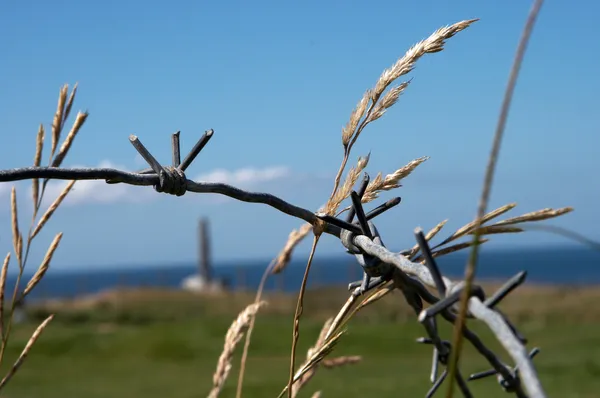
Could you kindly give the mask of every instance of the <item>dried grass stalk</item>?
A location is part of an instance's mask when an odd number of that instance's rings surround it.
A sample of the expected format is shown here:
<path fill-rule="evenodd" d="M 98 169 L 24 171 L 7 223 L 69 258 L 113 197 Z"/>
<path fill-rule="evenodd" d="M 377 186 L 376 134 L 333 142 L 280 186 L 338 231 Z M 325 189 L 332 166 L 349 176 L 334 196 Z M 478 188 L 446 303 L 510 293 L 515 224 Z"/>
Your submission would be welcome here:
<path fill-rule="evenodd" d="M 353 295 L 351 294 L 338 313 L 334 318 L 325 336 L 325 339 L 329 339 L 340 326 L 343 322 L 346 316 L 351 310 L 357 300 L 358 296 Z"/>
<path fill-rule="evenodd" d="M 307 353 L 306 362 L 301 366 L 304 366 L 316 352 L 318 352 L 319 348 L 323 345 L 326 340 L 327 333 L 331 326 L 333 322 L 333 318 L 328 318 L 325 322 L 314 345 L 308 349 Z M 291 393 L 292 397 L 296 397 L 299 392 L 309 381 L 315 375 L 317 368 L 316 366 L 309 370 L 296 381 L 293 383 Z"/>
<path fill-rule="evenodd" d="M 386 111 L 394 105 L 398 101 L 399 97 L 410 83 L 409 80 L 408 82 L 404 82 L 397 86 L 389 90 L 383 97 L 374 107 L 373 110 L 368 117 L 365 124 L 372 122 L 378 119 L 384 115 Z"/>
<path fill-rule="evenodd" d="M 329 317 L 324 324 L 321 330 L 317 340 L 313 346 L 307 350 L 307 355 L 306 362 L 301 366 L 305 366 L 311 359 L 319 350 L 322 345 L 326 342 L 329 331 L 333 325 L 334 319 Z M 292 387 L 292 397 L 296 397 L 299 392 L 312 378 L 316 372 L 316 370 L 319 368 L 315 365 L 298 379 L 299 380 L 295 381 Z"/>
<path fill-rule="evenodd" d="M 434 53 L 442 51 L 445 41 L 464 29 L 477 20 L 473 19 L 459 22 L 450 26 L 440 28 L 427 39 L 416 44 L 407 51 L 404 56 L 397 61 L 392 67 L 385 70 L 378 80 L 374 88 L 366 91 L 358 106 L 352 114 L 350 121 L 342 133 L 342 141 L 349 143 L 344 145 L 346 154 L 348 154 L 350 149 L 356 141 L 364 128 L 369 122 L 377 119 L 376 114 L 382 111 L 382 106 L 378 104 L 381 96 L 391 83 L 400 77 L 407 74 L 413 70 L 417 61 L 424 55 L 428 53 Z M 389 91 L 398 91 L 398 96 L 404 89 L 408 83 L 407 81 L 396 88 Z M 393 96 L 397 93 L 392 93 L 387 99 L 389 105 L 386 109 L 394 104 Z M 335 188 L 339 182 L 339 175 L 345 166 L 345 162 L 342 162 L 342 166 L 336 178 Z M 365 115 L 363 123 L 358 122 Z"/>
<path fill-rule="evenodd" d="M 440 232 L 447 222 L 448 220 L 446 219 L 437 224 L 437 225 L 428 232 L 425 236 L 426 241 L 430 241 L 432 239 Z M 414 256 L 420 249 L 420 245 L 416 244 L 407 252 L 406 257 L 410 258 Z"/>
<path fill-rule="evenodd" d="M 292 230 L 284 247 L 278 255 L 272 268 L 272 274 L 277 274 L 284 270 L 291 259 L 291 256 L 295 248 L 309 233 L 312 229 L 312 225 L 307 223 L 303 225 L 297 230 Z"/>
<path fill-rule="evenodd" d="M 314 367 L 318 365 L 328 354 L 332 352 L 339 339 L 339 338 L 346 332 L 342 330 L 334 335 L 330 338 L 325 341 L 318 349 L 313 352 L 311 356 L 301 367 L 296 373 L 293 378 L 293 383 L 295 383 L 304 375 Z M 288 386 L 287 384 L 277 398 L 281 398 L 288 390 Z"/>
<path fill-rule="evenodd" d="M 449 246 L 442 249 L 436 250 L 431 253 L 434 258 L 449 254 L 454 252 L 459 251 L 474 245 L 474 242 L 470 241 L 471 242 L 464 242 Z M 419 256 L 412 261 L 424 263 L 424 260 L 422 256 Z M 483 244 L 489 241 L 489 239 L 479 239 L 479 244 Z"/>
<path fill-rule="evenodd" d="M 473 231 L 478 225 L 478 221 L 474 220 L 459 229 L 443 241 L 443 242 L 436 246 L 437 247 L 441 246 L 453 240 L 455 240 Z M 517 203 L 511 203 L 500 207 L 484 215 L 481 220 L 481 224 L 482 224 L 507 212 L 515 207 Z"/>
<path fill-rule="evenodd" d="M 397 61 L 393 66 L 385 70 L 380 77 L 375 87 L 372 91 L 372 98 L 380 96 L 391 83 L 398 78 L 411 72 L 414 68 L 418 59 L 428 53 L 436 53 L 442 51 L 446 40 L 452 37 L 457 33 L 465 29 L 479 19 L 463 20 L 450 26 L 443 27 L 437 30 L 426 39 L 416 44 L 407 51 L 404 56 Z"/>
<path fill-rule="evenodd" d="M 477 215 L 475 221 L 477 230 L 483 226 L 482 219 L 488 204 L 502 141 L 510 107 L 519 72 L 534 24 L 542 4 L 544 0 L 535 0 L 524 27 L 517 49 L 500 110 L 500 114 L 493 137 L 491 149 L 486 168 L 482 190 L 477 209 Z M 452 398 L 454 390 L 454 384 L 458 369 L 458 363 L 462 347 L 464 330 L 469 304 L 469 298 L 477 267 L 480 236 L 477 232 L 473 238 L 474 244 L 468 259 L 465 271 L 464 287 L 460 299 L 458 316 L 453 329 L 452 348 L 448 364 L 447 398 Z M 529 359 L 521 358 L 519 371 L 524 385 L 524 392 L 517 395 L 524 395 L 542 397 L 544 394 L 535 371 Z M 503 342 L 504 347 L 510 351 L 510 343 Z M 514 353 L 518 351 L 524 351 L 524 347 L 520 346 Z M 494 314 L 499 318 L 499 314 Z"/>
<path fill-rule="evenodd" d="M 352 111 L 351 116 L 348 122 L 342 131 L 342 143 L 344 147 L 347 147 L 354 133 L 358 126 L 360 121 L 363 117 L 367 108 L 368 102 L 369 104 L 370 94 L 368 90 L 363 96 L 359 102 L 354 110 Z"/>
<path fill-rule="evenodd" d="M 366 298 L 359 304 L 358 309 L 359 310 L 381 299 L 394 290 L 396 287 L 394 283 L 389 283 L 379 288 L 372 294 Z"/>
<path fill-rule="evenodd" d="M 25 347 L 21 354 L 15 362 L 9 371 L 6 375 L 0 382 L 0 389 L 2 389 L 11 378 L 12 378 L 24 361 L 35 343 L 39 338 L 41 334 L 52 319 L 53 319 L 54 315 L 51 315 L 43 321 L 34 332 Z"/>
<path fill-rule="evenodd" d="M 380 192 L 387 191 L 400 187 L 400 181 L 408 176 L 422 163 L 429 159 L 429 157 L 425 156 L 413 160 L 393 173 L 388 175 L 384 178 L 382 178 L 382 174 L 379 172 L 375 179 L 370 182 L 362 199 L 362 203 L 368 203 L 378 198 Z"/>
<path fill-rule="evenodd" d="M 72 90 L 65 108 L 63 119 L 63 125 L 64 127 L 64 123 L 68 118 L 73 105 L 78 86 L 78 83 L 75 83 Z"/>
<path fill-rule="evenodd" d="M 316 391 L 312 396 L 312 398 L 321 398 L 321 391 Z"/>
<path fill-rule="evenodd" d="M 31 235 L 30 239 L 33 239 L 40 231 L 63 201 L 72 188 L 76 181 L 72 179 L 67 185 L 56 199 L 50 206 L 40 219 L 33 232 Z"/>
<path fill-rule="evenodd" d="M 315 253 L 322 231 L 315 231 L 313 242 L 305 270 L 299 292 L 294 316 L 293 323 L 292 345 L 290 359 L 290 371 L 288 383 L 288 397 L 293 398 L 293 389 L 295 364 L 297 343 L 299 339 L 300 329 L 300 321 L 304 308 L 304 299 L 308 278 Z"/>
<path fill-rule="evenodd" d="M 0 339 L 4 340 L 4 319 L 5 297 L 5 290 L 7 274 L 10 258 L 10 251 L 5 258 L 0 274 Z"/>
<path fill-rule="evenodd" d="M 39 167 L 41 163 L 45 133 L 44 128 L 42 124 L 40 124 L 36 139 L 36 150 L 34 158 L 34 167 Z M 39 178 L 32 178 L 32 195 L 34 207 L 34 217 L 35 219 L 35 214 L 39 205 Z"/>
<path fill-rule="evenodd" d="M 241 340 L 245 331 L 248 327 L 251 320 L 262 306 L 267 303 L 262 301 L 260 302 L 251 304 L 244 309 L 238 316 L 227 331 L 225 338 L 225 342 L 223 350 L 219 358 L 216 370 L 213 376 L 213 386 L 208 396 L 210 398 L 216 398 L 221 391 L 232 367 L 232 360 L 236 346 Z"/>
<path fill-rule="evenodd" d="M 76 119 L 72 127 L 60 148 L 58 153 L 52 162 L 52 167 L 59 167 L 67 154 L 77 134 L 85 122 L 88 116 L 87 112 L 82 113 L 78 112 Z"/>
<path fill-rule="evenodd" d="M 68 85 L 65 84 L 60 90 L 58 102 L 57 109 L 55 113 L 52 125 L 51 150 L 50 158 L 53 157 L 60 139 L 60 136 L 64 119 L 64 115 L 65 105 L 67 98 Z"/>
<path fill-rule="evenodd" d="M 343 356 L 329 359 L 324 359 L 322 362 L 322 366 L 326 368 L 334 368 L 358 363 L 362 360 L 362 356 Z"/>
<path fill-rule="evenodd" d="M 477 232 L 481 235 L 501 234 L 504 233 L 519 233 L 525 231 L 521 228 L 515 227 L 511 227 L 497 226 L 491 225 L 493 226 L 485 226 L 469 233 L 471 235 Z"/>
<path fill-rule="evenodd" d="M 360 175 L 368 164 L 370 157 L 369 153 L 366 157 L 359 157 L 356 167 L 352 167 L 349 171 L 343 184 L 335 193 L 327 203 L 324 208 L 324 213 L 330 215 L 334 214 L 345 199 L 349 197 Z"/>
<path fill-rule="evenodd" d="M 57 234 L 49 247 L 43 260 L 38 268 L 36 272 L 29 281 L 25 288 L 23 292 L 22 297 L 23 298 L 30 293 L 33 288 L 38 284 L 45 274 L 49 266 L 52 259 L 54 253 L 58 247 L 63 236 L 62 232 Z"/>
<path fill-rule="evenodd" d="M 16 188 L 12 186 L 11 193 L 11 221 L 12 227 L 13 247 L 18 261 L 19 267 L 22 267 L 22 236 L 19 229 L 18 220 L 18 214 L 16 192 Z"/>
<path fill-rule="evenodd" d="M 493 226 L 497 226 L 506 225 L 516 224 L 525 222 L 540 221 L 549 219 L 557 217 L 568 213 L 574 210 L 572 207 L 563 207 L 565 208 L 555 209 L 548 208 L 524 214 L 520 216 L 511 218 L 494 223 Z"/>

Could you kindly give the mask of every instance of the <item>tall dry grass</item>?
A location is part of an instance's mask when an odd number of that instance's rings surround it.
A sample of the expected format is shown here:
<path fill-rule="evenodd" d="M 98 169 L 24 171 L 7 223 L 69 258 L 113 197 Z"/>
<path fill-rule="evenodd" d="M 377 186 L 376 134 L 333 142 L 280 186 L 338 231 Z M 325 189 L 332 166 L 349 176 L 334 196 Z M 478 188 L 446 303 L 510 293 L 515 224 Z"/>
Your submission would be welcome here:
<path fill-rule="evenodd" d="M 53 257 L 60 244 L 63 234 L 57 233 L 48 248 L 45 255 L 31 278 L 21 290 L 22 280 L 28 261 L 31 247 L 39 233 L 46 227 L 53 216 L 75 184 L 75 181 L 70 181 L 42 214 L 38 218 L 42 205 L 49 179 L 43 179 L 40 189 L 40 180 L 34 177 L 31 188 L 32 210 L 30 226 L 25 239 L 20 229 L 18 204 L 16 187 L 12 186 L 10 198 L 11 219 L 13 250 L 17 265 L 17 276 L 10 299 L 7 301 L 6 288 L 6 281 L 11 258 L 10 251 L 5 257 L 0 275 L 0 365 L 2 364 L 10 339 L 16 311 L 23 304 L 25 299 L 44 277 L 49 269 Z M 73 105 L 77 90 L 76 84 L 68 96 L 68 85 L 64 85 L 60 90 L 57 109 L 54 115 L 51 130 L 50 156 L 48 162 L 48 166 L 59 167 L 67 155 L 76 137 L 80 131 L 88 116 L 88 112 L 78 112 L 72 126 L 59 147 L 59 142 Z M 0 391 L 9 382 L 22 364 L 49 323 L 54 318 L 52 314 L 39 325 L 26 344 L 20 355 L 0 382 Z M 40 166 L 43 158 L 43 153 L 46 137 L 44 125 L 40 124 L 36 137 L 36 143 L 33 166 Z"/>

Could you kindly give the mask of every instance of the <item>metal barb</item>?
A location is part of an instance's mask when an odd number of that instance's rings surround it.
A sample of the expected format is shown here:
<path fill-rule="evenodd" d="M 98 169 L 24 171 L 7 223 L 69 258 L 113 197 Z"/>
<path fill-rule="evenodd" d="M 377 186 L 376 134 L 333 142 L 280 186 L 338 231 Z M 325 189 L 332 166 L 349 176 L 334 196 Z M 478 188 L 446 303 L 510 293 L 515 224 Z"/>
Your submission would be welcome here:
<path fill-rule="evenodd" d="M 484 304 L 490 308 L 493 308 L 510 293 L 524 282 L 527 276 L 527 271 L 522 271 L 517 274 L 508 280 L 502 287 L 486 300 L 485 300 Z"/>
<path fill-rule="evenodd" d="M 432 337 L 426 337 L 418 338 L 416 342 L 427 344 L 434 344 L 432 367 L 432 370 L 430 376 L 430 381 L 434 384 L 426 396 L 431 397 L 439 388 L 447 376 L 448 370 L 447 366 L 451 348 L 451 343 L 446 340 L 440 340 L 437 334 L 437 328 L 433 322 L 435 318 L 431 318 L 426 324 L 431 326 L 425 328 Z M 464 397 L 470 398 L 473 396 L 470 391 L 460 371 L 456 371 L 455 377 L 458 386 Z M 446 367 L 439 378 L 437 378 L 438 366 L 440 363 Z"/>
<path fill-rule="evenodd" d="M 350 223 L 335 217 L 321 213 L 315 213 L 316 217 L 326 222 L 336 226 L 343 229 L 347 230 L 356 234 L 362 234 L 363 232 L 361 228 L 358 225 Z"/>
<path fill-rule="evenodd" d="M 361 199 L 356 191 L 352 191 L 350 196 L 352 201 L 354 210 L 363 234 L 372 240 L 374 235 L 371 232 L 366 215 L 362 206 Z"/>
<path fill-rule="evenodd" d="M 184 159 L 179 166 L 180 170 L 184 171 L 190 166 L 193 161 L 212 137 L 214 133 L 214 129 L 208 129 L 202 136 L 195 145 L 190 152 Z"/>
<path fill-rule="evenodd" d="M 426 398 L 431 398 L 439 388 L 445 379 L 446 379 L 448 371 L 446 368 L 435 382 L 426 395 Z"/>
<path fill-rule="evenodd" d="M 362 202 L 362 199 L 370 181 L 370 177 L 368 173 L 364 172 L 364 176 L 358 191 L 358 195 Z M 348 223 L 352 223 L 355 215 L 355 210 L 353 206 L 351 206 L 349 210 L 347 215 L 346 220 Z"/>
<path fill-rule="evenodd" d="M 455 304 L 460 300 L 463 288 L 459 288 L 461 289 L 457 289 L 450 294 L 421 312 L 419 315 L 419 322 L 424 322 L 428 318 L 432 317 L 440 313 Z M 484 299 L 484 295 L 483 290 L 480 286 L 474 285 L 471 290 L 470 297 L 476 296 L 482 300 Z"/>
<path fill-rule="evenodd" d="M 180 131 L 175 132 L 177 133 L 172 134 L 172 141 L 171 139 L 172 147 L 172 166 L 175 167 L 179 167 L 180 163 L 181 163 L 180 154 Z"/>
<path fill-rule="evenodd" d="M 145 160 L 151 167 L 155 174 L 159 175 L 164 172 L 163 168 L 160 164 L 146 148 L 141 142 L 138 137 L 132 134 L 129 138 L 130 142 L 138 152 Z"/>
<path fill-rule="evenodd" d="M 423 256 L 425 260 L 425 265 L 428 267 L 441 298 L 446 296 L 446 286 L 443 280 L 441 273 L 433 256 L 430 248 L 421 228 L 417 228 L 415 231 L 415 236 Z"/>
<path fill-rule="evenodd" d="M 491 369 L 484 371 L 476 373 L 470 375 L 467 380 L 470 381 L 480 380 L 491 376 L 498 375 L 498 383 L 502 386 L 505 391 L 510 392 L 515 392 L 519 396 L 526 396 L 517 388 L 520 384 L 519 375 L 519 370 L 517 365 L 512 370 L 513 377 L 507 380 L 504 376 L 497 374 L 499 373 L 495 369 Z M 534 347 L 528 355 L 530 359 L 533 359 L 540 351 L 539 347 Z"/>
<path fill-rule="evenodd" d="M 367 213 L 366 216 L 367 220 L 370 220 L 378 216 L 383 213 L 399 204 L 401 201 L 401 197 L 396 197 L 392 199 L 391 199 Z"/>

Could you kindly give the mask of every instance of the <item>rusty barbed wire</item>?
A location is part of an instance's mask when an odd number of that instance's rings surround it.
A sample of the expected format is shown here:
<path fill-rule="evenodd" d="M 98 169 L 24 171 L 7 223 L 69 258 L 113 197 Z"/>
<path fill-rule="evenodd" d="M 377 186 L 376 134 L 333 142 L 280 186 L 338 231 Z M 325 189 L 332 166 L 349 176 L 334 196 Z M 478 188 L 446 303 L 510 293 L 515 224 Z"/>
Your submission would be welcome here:
<path fill-rule="evenodd" d="M 425 261 L 425 265 L 413 263 L 400 253 L 396 254 L 387 251 L 376 227 L 367 217 L 361 202 L 364 187 L 368 182 L 368 174 L 358 190 L 351 193 L 352 210 L 344 221 L 325 215 L 317 215 L 322 219 L 342 228 L 341 241 L 349 253 L 354 255 L 364 271 L 362 281 L 353 282 L 348 285 L 353 295 L 361 295 L 393 280 L 393 287 L 401 291 L 408 304 L 413 308 L 429 337 L 421 341 L 434 345 L 434 355 L 430 380 L 433 385 L 426 396 L 431 397 L 438 390 L 450 370 L 446 368 L 438 378 L 438 365 L 448 366 L 452 345 L 439 337 L 436 316 L 441 315 L 443 319 L 453 324 L 457 322 L 458 316 L 455 306 L 463 293 L 464 282 L 454 283 L 441 275 L 426 238 L 420 228 L 415 231 L 416 239 Z M 507 296 L 525 281 L 526 273 L 521 272 L 505 283 L 500 289 L 487 299 L 481 286 L 473 286 L 470 291 L 469 316 L 484 320 L 518 365 L 510 369 L 485 345 L 477 335 L 466 327 L 462 329 L 462 334 L 489 363 L 493 369 L 489 371 L 469 377 L 468 381 L 480 379 L 489 375 L 498 375 L 498 381 L 505 391 L 514 393 L 518 397 L 543 397 L 544 394 L 531 361 L 534 355 L 523 355 L 524 345 L 527 341 L 511 322 L 499 311 L 494 308 Z M 454 376 L 464 397 L 473 397 L 466 382 L 460 372 L 456 372 Z M 438 290 L 439 298 L 428 291 L 425 284 Z M 355 214 L 358 219 L 357 224 L 350 224 Z M 423 300 L 431 305 L 426 310 L 423 306 Z M 524 382 L 522 386 L 519 368 Z"/>
<path fill-rule="evenodd" d="M 324 232 L 339 238 L 348 253 L 354 256 L 363 269 L 363 280 L 348 284 L 352 295 L 359 296 L 391 281 L 396 289 L 401 291 L 407 302 L 415 311 L 428 336 L 418 341 L 434 345 L 434 356 L 430 380 L 434 384 L 426 396 L 432 396 L 447 376 L 448 368 L 437 378 L 437 371 L 439 364 L 446 366 L 452 348 L 449 342 L 442 339 L 438 334 L 436 316 L 440 315 L 446 322 L 455 323 L 458 317 L 454 306 L 460 298 L 464 283 L 451 281 L 440 273 L 426 239 L 419 229 L 415 233 L 425 264 L 411 261 L 405 253 L 393 253 L 386 248 L 372 219 L 401 203 L 401 198 L 394 198 L 368 212 L 363 209 L 361 199 L 369 182 L 369 175 L 365 175 L 359 190 L 351 193 L 352 206 L 344 220 L 298 207 L 272 194 L 246 191 L 224 183 L 198 182 L 187 179 L 185 171 L 213 136 L 214 132 L 211 128 L 204 134 L 185 158 L 180 160 L 179 132 L 172 135 L 172 163 L 168 166 L 161 165 L 134 134 L 129 137 L 130 142 L 151 168 L 136 172 L 130 172 L 109 168 L 84 168 L 30 167 L 0 170 L 0 182 L 6 182 L 38 178 L 66 180 L 103 180 L 110 185 L 120 183 L 142 186 L 152 186 L 158 192 L 182 197 L 187 192 L 221 194 L 241 201 L 268 205 L 284 213 L 301 219 L 312 224 L 324 223 Z M 541 398 L 545 396 L 531 360 L 535 354 L 529 354 L 525 349 L 526 340 L 495 306 L 525 280 L 525 273 L 520 273 L 487 300 L 481 287 L 472 288 L 469 303 L 469 317 L 476 318 L 486 323 L 516 363 L 513 368 L 506 365 L 485 345 L 475 333 L 465 327 L 462 334 L 492 366 L 492 370 L 474 375 L 465 380 L 459 371 L 455 376 L 459 387 L 465 397 L 472 397 L 466 382 L 497 374 L 500 385 L 508 392 L 513 392 L 519 397 Z M 427 286 L 438 290 L 439 297 L 428 291 Z M 424 310 L 423 302 L 431 305 Z"/>

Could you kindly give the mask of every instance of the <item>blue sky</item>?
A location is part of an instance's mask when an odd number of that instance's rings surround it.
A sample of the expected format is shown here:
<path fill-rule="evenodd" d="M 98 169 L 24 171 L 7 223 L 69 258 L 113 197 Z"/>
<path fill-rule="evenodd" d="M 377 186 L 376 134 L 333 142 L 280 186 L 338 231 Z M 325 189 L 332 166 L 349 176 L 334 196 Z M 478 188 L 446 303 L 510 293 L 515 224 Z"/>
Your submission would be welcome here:
<path fill-rule="evenodd" d="M 426 229 L 448 217 L 446 235 L 474 217 L 489 148 L 513 54 L 530 6 L 529 2 L 314 2 L 255 2 L 23 1 L 2 3 L 0 10 L 0 119 L 2 124 L 1 169 L 24 166 L 32 162 L 38 123 L 50 126 L 61 84 L 80 82 L 75 110 L 87 110 L 91 113 L 64 166 L 107 164 L 130 170 L 146 167 L 127 140 L 133 132 L 163 162 L 170 162 L 170 133 L 181 129 L 182 151 L 186 152 L 206 129 L 214 128 L 215 136 L 186 174 L 190 177 L 230 182 L 248 189 L 274 193 L 295 204 L 316 210 L 327 198 L 341 158 L 340 131 L 364 91 L 413 44 L 442 26 L 464 19 L 481 18 L 476 24 L 449 40 L 444 52 L 423 57 L 409 77 L 412 83 L 394 108 L 367 129 L 355 148 L 352 160 L 371 151 L 370 174 L 389 173 L 416 157 L 431 156 L 396 192 L 404 202 L 378 222 L 388 247 L 399 250 L 414 244 L 413 229 L 419 225 Z M 548 1 L 544 6 L 525 59 L 506 131 L 491 206 L 517 201 L 514 215 L 547 207 L 574 206 L 575 212 L 549 223 L 568 227 L 599 241 L 597 222 L 599 215 L 600 125 L 597 68 L 600 50 L 595 37 L 599 5 L 591 1 L 574 8 L 566 2 Z M 276 254 L 300 222 L 263 205 L 237 203 L 222 197 L 188 194 L 180 198 L 159 195 L 150 188 L 78 183 L 69 201 L 59 210 L 34 247 L 32 262 L 42 256 L 55 232 L 63 231 L 65 235 L 53 263 L 56 268 L 112 266 L 118 264 L 162 264 L 196 259 L 196 222 L 200 216 L 210 216 L 215 260 L 267 259 Z M 569 243 L 563 238 L 535 231 L 521 235 L 495 238 L 494 247 Z M 10 251 L 9 189 L 12 184 L 0 184 L 0 250 Z M 17 182 L 23 230 L 29 221 L 29 184 Z M 342 253 L 339 242 L 327 237 L 319 249 L 320 255 Z M 310 243 L 305 241 L 297 253 L 306 255 Z M 50 195 L 61 188 L 51 185 Z"/>

